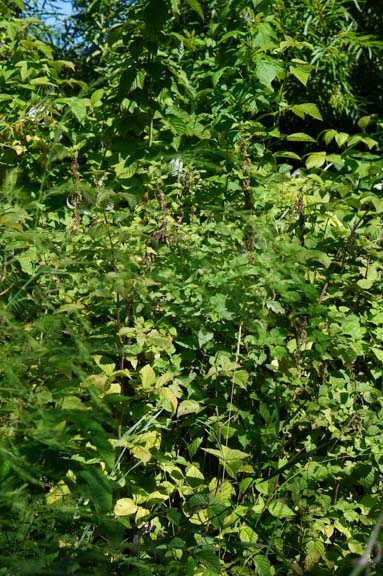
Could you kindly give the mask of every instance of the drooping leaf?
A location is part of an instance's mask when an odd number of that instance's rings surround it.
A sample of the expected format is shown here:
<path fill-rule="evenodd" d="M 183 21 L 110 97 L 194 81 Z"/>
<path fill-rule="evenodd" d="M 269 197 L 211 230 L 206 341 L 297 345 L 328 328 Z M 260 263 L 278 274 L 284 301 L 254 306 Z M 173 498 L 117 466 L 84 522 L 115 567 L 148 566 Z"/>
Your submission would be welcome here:
<path fill-rule="evenodd" d="M 112 488 L 110 482 L 102 471 L 95 468 L 90 468 L 82 470 L 77 473 L 77 477 L 83 480 L 82 487 L 82 491 L 92 502 L 97 512 L 102 513 L 109 512 L 112 508 Z"/>
<path fill-rule="evenodd" d="M 298 116 L 303 119 L 304 119 L 306 115 L 318 120 L 323 120 L 322 116 L 319 110 L 317 105 L 314 103 L 306 103 L 302 104 L 298 104 L 291 107 L 291 111 Z"/>
<path fill-rule="evenodd" d="M 276 499 L 271 502 L 268 507 L 269 512 L 274 516 L 281 519 L 286 518 L 292 518 L 295 514 L 284 501 L 280 499 Z"/>
<path fill-rule="evenodd" d="M 202 21 L 204 21 L 204 15 L 202 7 L 199 1 L 200 0 L 185 0 L 185 1 L 191 8 L 193 10 L 199 15 Z"/>
<path fill-rule="evenodd" d="M 307 83 L 310 77 L 310 72 L 305 68 L 301 66 L 290 66 L 289 69 L 290 73 L 294 76 L 305 86 L 307 86 Z"/>

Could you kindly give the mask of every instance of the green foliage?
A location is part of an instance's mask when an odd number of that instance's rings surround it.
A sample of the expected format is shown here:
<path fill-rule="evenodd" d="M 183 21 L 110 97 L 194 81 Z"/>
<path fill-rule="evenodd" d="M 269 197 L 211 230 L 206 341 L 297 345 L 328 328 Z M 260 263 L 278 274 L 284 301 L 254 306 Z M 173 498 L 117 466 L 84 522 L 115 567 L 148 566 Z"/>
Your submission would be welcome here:
<path fill-rule="evenodd" d="M 94 13 L 77 1 L 76 31 L 95 48 L 75 55 L 76 66 L 47 41 L 38 19 L 11 17 L 0 23 L 2 91 L 0 98 L 2 130 L 0 234 L 0 378 L 0 535 L 2 575 L 78 574 L 299 575 L 345 574 L 370 564 L 370 574 L 379 574 L 378 559 L 372 560 L 380 541 L 381 481 L 383 467 L 381 390 L 383 349 L 381 128 L 378 118 L 356 115 L 355 129 L 327 123 L 330 113 L 317 89 L 323 83 L 326 96 L 340 84 L 345 92 L 341 111 L 330 102 L 333 112 L 359 113 L 349 84 L 354 64 L 338 69 L 356 45 L 374 54 L 376 40 L 359 38 L 351 2 L 317 2 L 317 13 L 309 2 L 148 1 L 121 4 L 121 12 L 105 12 L 110 2 L 93 3 Z M 329 71 L 329 54 L 335 54 L 337 66 Z"/>

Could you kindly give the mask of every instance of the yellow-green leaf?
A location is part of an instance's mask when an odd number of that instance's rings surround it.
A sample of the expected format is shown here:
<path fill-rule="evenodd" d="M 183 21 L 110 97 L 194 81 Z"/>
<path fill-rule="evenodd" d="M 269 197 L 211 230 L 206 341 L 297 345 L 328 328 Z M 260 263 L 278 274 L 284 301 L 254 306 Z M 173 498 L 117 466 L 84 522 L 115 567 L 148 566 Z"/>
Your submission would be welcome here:
<path fill-rule="evenodd" d="M 122 498 L 118 500 L 117 499 L 114 509 L 114 514 L 117 516 L 126 516 L 136 514 L 137 510 L 137 506 L 132 499 L 128 498 Z"/>
<path fill-rule="evenodd" d="M 192 414 L 197 414 L 200 410 L 201 412 L 202 408 L 200 404 L 196 401 L 192 400 L 185 400 L 180 403 L 178 407 L 177 413 L 177 417 L 179 418 L 185 415 Z"/>
<path fill-rule="evenodd" d="M 156 377 L 154 372 L 152 368 L 149 364 L 146 364 L 140 371 L 142 388 L 143 387 L 144 389 L 148 389 L 152 388 L 153 384 L 155 383 Z"/>
<path fill-rule="evenodd" d="M 312 103 L 304 103 L 302 104 L 298 104 L 291 107 L 291 111 L 298 116 L 303 119 L 304 119 L 306 115 L 318 120 L 323 120 L 320 112 L 316 104 Z"/>
<path fill-rule="evenodd" d="M 159 393 L 160 397 L 161 397 L 167 402 L 170 404 L 173 414 L 177 411 L 178 401 L 177 397 L 172 389 L 167 387 L 162 387 L 164 388 L 160 388 Z M 168 409 L 167 408 L 165 404 L 165 409 Z"/>
<path fill-rule="evenodd" d="M 314 138 L 307 134 L 305 133 L 300 132 L 296 133 L 293 133 L 288 135 L 286 139 L 288 141 L 307 142 L 317 142 Z"/>
<path fill-rule="evenodd" d="M 248 526 L 243 526 L 239 531 L 239 537 L 241 542 L 248 543 L 256 543 L 258 540 L 258 535 L 253 529 Z"/>
<path fill-rule="evenodd" d="M 186 477 L 189 483 L 192 487 L 195 487 L 199 485 L 204 482 L 205 478 L 201 472 L 195 465 L 191 465 L 187 470 L 186 473 Z"/>
<path fill-rule="evenodd" d="M 320 167 L 325 163 L 326 159 L 326 152 L 324 151 L 319 151 L 321 152 L 316 152 L 309 155 L 306 160 L 306 165 L 307 169 L 319 168 Z"/>
<path fill-rule="evenodd" d="M 338 147 L 342 147 L 347 141 L 349 138 L 349 134 L 344 132 L 340 132 L 335 135 L 335 140 L 338 146 Z"/>
<path fill-rule="evenodd" d="M 274 516 L 278 518 L 290 518 L 294 516 L 295 514 L 283 500 L 279 499 L 270 503 L 269 507 L 268 508 L 269 512 Z"/>
<path fill-rule="evenodd" d="M 296 66 L 290 66 L 289 70 L 291 74 L 295 76 L 304 86 L 306 86 L 310 76 L 310 72 L 306 69 L 302 67 Z"/>
<path fill-rule="evenodd" d="M 226 446 L 222 445 L 220 450 L 214 449 L 203 448 L 204 451 L 213 455 L 220 459 L 221 461 L 228 462 L 235 462 L 243 460 L 249 457 L 249 454 L 236 449 L 232 449 Z"/>

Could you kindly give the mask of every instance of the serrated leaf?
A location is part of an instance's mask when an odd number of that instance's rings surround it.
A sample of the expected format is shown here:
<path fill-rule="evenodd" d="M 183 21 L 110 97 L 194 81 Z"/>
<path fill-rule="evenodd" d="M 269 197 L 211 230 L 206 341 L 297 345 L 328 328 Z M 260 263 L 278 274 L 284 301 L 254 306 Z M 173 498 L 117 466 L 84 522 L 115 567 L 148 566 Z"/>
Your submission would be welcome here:
<path fill-rule="evenodd" d="M 282 518 L 290 518 L 294 516 L 295 516 L 295 514 L 284 501 L 279 499 L 274 501 L 269 504 L 268 509 L 271 514 L 276 517 L 281 519 Z"/>
<path fill-rule="evenodd" d="M 347 522 L 341 518 L 334 520 L 334 528 L 338 530 L 341 534 L 345 535 L 347 539 L 351 539 L 352 538 L 352 534 L 349 523 L 345 523 Z"/>
<path fill-rule="evenodd" d="M 254 39 L 254 45 L 262 49 L 270 48 L 274 45 L 276 41 L 276 37 L 275 30 L 269 22 L 261 21 L 257 23 L 257 32 Z"/>
<path fill-rule="evenodd" d="M 176 134 L 181 136 L 187 133 L 188 129 L 188 125 L 186 121 L 182 118 L 175 116 L 171 116 L 167 119 L 169 127 L 173 129 L 172 130 L 173 134 Z"/>
<path fill-rule="evenodd" d="M 60 480 L 57 484 L 50 489 L 48 494 L 46 494 L 46 501 L 48 505 L 53 505 L 62 503 L 65 498 L 71 494 L 70 488 L 66 485 L 64 481 Z"/>
<path fill-rule="evenodd" d="M 360 135 L 354 135 L 349 138 L 347 143 L 349 147 L 351 147 L 361 143 L 365 144 L 368 148 L 370 150 L 375 147 L 379 146 L 379 142 L 369 137 Z"/>
<path fill-rule="evenodd" d="M 94 355 L 93 358 L 95 360 L 96 364 L 101 370 L 103 372 L 109 376 L 110 376 L 114 373 L 115 369 L 115 365 L 114 363 L 108 364 L 103 364 L 101 363 L 102 357 L 101 355 Z"/>
<path fill-rule="evenodd" d="M 258 555 L 253 558 L 253 560 L 257 569 L 257 576 L 271 576 L 271 565 L 269 560 L 266 556 Z"/>
<path fill-rule="evenodd" d="M 172 389 L 167 387 L 162 387 L 164 388 L 160 388 L 159 393 L 160 397 L 170 404 L 173 414 L 177 411 L 178 401 L 177 397 Z M 166 409 L 166 406 L 163 407 Z"/>
<path fill-rule="evenodd" d="M 358 122 L 358 125 L 361 129 L 364 132 L 369 125 L 376 122 L 377 118 L 377 115 L 375 114 L 370 114 L 372 115 L 367 115 L 360 118 Z"/>
<path fill-rule="evenodd" d="M 371 203 L 373 205 L 374 209 L 377 214 L 381 214 L 383 211 L 383 205 L 382 201 L 379 197 L 374 194 L 367 194 L 367 195 L 361 198 L 360 200 L 360 204 L 363 205 L 367 203 Z"/>
<path fill-rule="evenodd" d="M 196 401 L 192 400 L 184 400 L 179 404 L 177 412 L 177 417 L 179 418 L 186 415 L 191 414 L 196 414 L 202 410 L 202 408 L 200 404 Z"/>
<path fill-rule="evenodd" d="M 201 448 L 206 452 L 218 458 L 220 462 L 223 466 L 228 474 L 233 478 L 235 478 L 237 473 L 241 466 L 242 460 L 243 460 L 249 457 L 249 455 L 239 450 L 233 449 L 222 445 L 220 450 L 215 449 Z"/>
<path fill-rule="evenodd" d="M 222 483 L 212 488 L 212 481 L 209 486 L 210 490 L 214 490 L 215 498 L 227 504 L 231 503 L 231 498 L 237 493 L 232 483 L 226 480 Z"/>
<path fill-rule="evenodd" d="M 70 395 L 66 395 L 62 403 L 61 408 L 63 410 L 88 410 L 88 408 L 81 400 L 81 399 L 76 396 Z"/>
<path fill-rule="evenodd" d="M 374 282 L 373 280 L 367 279 L 362 279 L 357 281 L 357 284 L 361 289 L 366 290 L 370 289 Z"/>
<path fill-rule="evenodd" d="M 209 520 L 215 528 L 219 528 L 223 526 L 225 522 L 231 521 L 227 519 L 230 514 L 230 509 L 227 505 L 222 502 L 217 501 L 213 501 L 208 507 L 208 516 Z"/>
<path fill-rule="evenodd" d="M 306 543 L 306 550 L 308 554 L 315 552 L 319 552 L 320 556 L 325 556 L 325 548 L 323 542 L 319 540 L 311 540 Z"/>
<path fill-rule="evenodd" d="M 361 556 L 364 552 L 364 545 L 360 542 L 353 540 L 347 543 L 347 544 L 350 551 L 354 554 L 360 555 Z"/>
<path fill-rule="evenodd" d="M 332 261 L 330 256 L 324 252 L 317 250 L 306 250 L 301 253 L 302 257 L 302 260 L 306 261 L 307 260 L 313 260 L 321 263 L 326 269 L 330 267 Z"/>
<path fill-rule="evenodd" d="M 145 501 L 145 502 L 148 506 L 152 506 L 156 504 L 160 504 L 168 500 L 169 498 L 169 494 L 165 494 L 159 491 L 160 490 L 156 490 L 151 493 L 150 493 Z"/>
<path fill-rule="evenodd" d="M 364 487 L 365 488 L 371 488 L 375 480 L 375 472 L 372 466 L 371 466 L 363 472 L 365 474 L 358 479 L 358 483 Z M 379 429 L 377 429 L 375 434 L 379 434 Z"/>
<path fill-rule="evenodd" d="M 47 76 L 43 76 L 41 77 L 37 77 L 30 80 L 30 85 L 35 86 L 55 86 L 55 84 L 51 82 Z"/>
<path fill-rule="evenodd" d="M 137 170 L 137 164 L 134 162 L 128 165 L 126 165 L 126 161 L 125 160 L 121 160 L 121 161 L 114 165 L 113 167 L 115 171 L 117 177 L 121 179 L 128 179 L 132 178 L 135 174 Z"/>
<path fill-rule="evenodd" d="M 142 446 L 136 445 L 130 446 L 130 448 L 132 454 L 136 459 L 145 464 L 147 464 L 152 458 L 152 452 L 146 448 Z"/>

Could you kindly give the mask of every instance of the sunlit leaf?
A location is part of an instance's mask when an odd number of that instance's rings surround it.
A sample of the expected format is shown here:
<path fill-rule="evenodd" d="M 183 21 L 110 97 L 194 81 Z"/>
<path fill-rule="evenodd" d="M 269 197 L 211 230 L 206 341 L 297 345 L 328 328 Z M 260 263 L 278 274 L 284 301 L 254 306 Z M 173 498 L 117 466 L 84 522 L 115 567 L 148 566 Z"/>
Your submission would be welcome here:
<path fill-rule="evenodd" d="M 268 507 L 269 512 L 274 516 L 278 518 L 290 518 L 294 516 L 295 516 L 295 514 L 283 500 L 277 499 L 271 502 Z"/>
<path fill-rule="evenodd" d="M 191 414 L 196 414 L 202 410 L 204 408 L 197 401 L 191 400 L 184 400 L 179 404 L 177 412 L 177 417 L 179 418 L 186 415 Z"/>
<path fill-rule="evenodd" d="M 137 511 L 137 506 L 132 499 L 128 498 L 121 498 L 116 501 L 114 508 L 114 514 L 117 516 L 125 516 L 134 515 Z"/>
<path fill-rule="evenodd" d="M 318 120 L 323 120 L 322 116 L 319 110 L 317 105 L 313 103 L 306 103 L 302 104 L 298 104 L 291 107 L 291 111 L 298 116 L 303 119 L 304 119 L 306 115 Z"/>
<path fill-rule="evenodd" d="M 156 380 L 156 377 L 152 367 L 148 364 L 147 364 L 140 371 L 141 381 L 142 387 L 145 389 L 151 389 Z"/>

